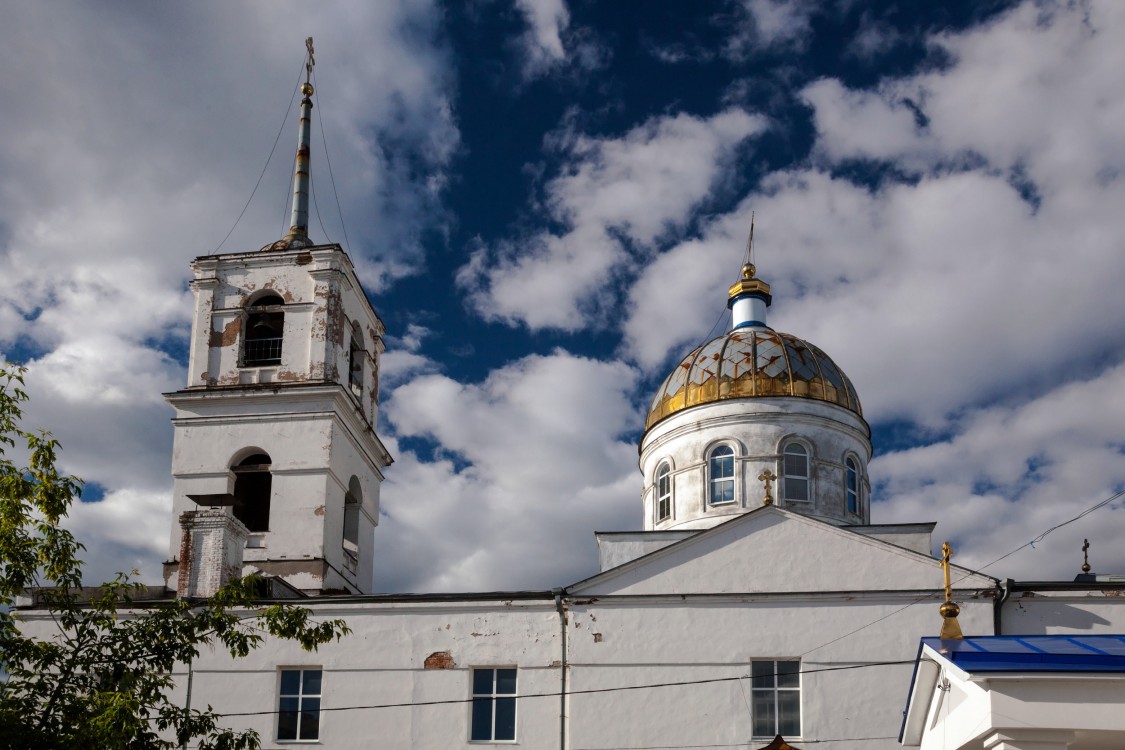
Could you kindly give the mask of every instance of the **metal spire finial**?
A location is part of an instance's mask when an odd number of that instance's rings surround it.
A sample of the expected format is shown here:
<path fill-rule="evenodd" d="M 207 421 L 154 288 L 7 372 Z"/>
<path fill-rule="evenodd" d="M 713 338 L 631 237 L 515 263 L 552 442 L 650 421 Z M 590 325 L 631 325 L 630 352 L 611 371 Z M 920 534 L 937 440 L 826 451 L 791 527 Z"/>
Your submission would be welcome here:
<path fill-rule="evenodd" d="M 753 255 L 753 241 L 755 216 L 752 211 L 751 226 L 746 246 L 745 261 L 742 267 L 740 277 L 728 290 L 727 306 L 732 310 L 732 329 L 747 326 L 766 327 L 766 311 L 772 300 L 769 284 L 756 277 L 756 268 L 752 261 Z"/>
<path fill-rule="evenodd" d="M 312 68 L 315 64 L 313 41 L 313 37 L 308 37 L 305 42 L 307 51 L 306 68 L 306 84 L 310 84 Z"/>
<path fill-rule="evenodd" d="M 1088 561 L 1088 550 L 1090 546 L 1088 539 L 1084 539 L 1084 543 L 1082 549 L 1084 556 L 1084 562 L 1081 568 L 1083 572 L 1088 574 L 1091 570 L 1091 567 Z"/>
<path fill-rule="evenodd" d="M 312 101 L 310 96 L 315 92 L 311 82 L 312 69 L 315 64 L 313 42 L 310 36 L 305 42 L 307 51 L 306 60 L 306 79 L 300 88 L 303 98 L 300 105 L 300 113 L 298 142 L 293 183 L 293 195 L 289 233 L 280 241 L 262 249 L 285 249 L 307 247 L 313 245 L 308 236 L 308 209 L 311 178 L 310 138 Z"/>
<path fill-rule="evenodd" d="M 752 210 L 751 225 L 747 242 L 746 255 L 746 263 L 753 263 L 753 241 L 755 218 L 755 212 Z"/>
<path fill-rule="evenodd" d="M 957 619 L 960 609 L 958 605 L 952 601 L 952 589 L 950 569 L 953 549 L 947 540 L 942 547 L 943 556 L 940 564 L 943 570 L 944 578 L 945 602 L 940 606 L 939 610 L 943 619 L 942 627 L 939 636 L 941 640 L 962 640 L 963 636 Z"/>

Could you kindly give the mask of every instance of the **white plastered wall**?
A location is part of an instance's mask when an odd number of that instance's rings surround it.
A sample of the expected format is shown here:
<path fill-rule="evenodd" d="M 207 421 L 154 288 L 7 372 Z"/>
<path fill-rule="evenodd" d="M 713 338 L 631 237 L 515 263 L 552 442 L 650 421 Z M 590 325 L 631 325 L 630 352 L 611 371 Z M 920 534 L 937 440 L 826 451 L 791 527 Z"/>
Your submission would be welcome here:
<path fill-rule="evenodd" d="M 370 593 L 373 582 L 374 550 L 373 531 L 378 522 L 381 471 L 391 460 L 374 430 L 377 419 L 378 360 L 383 348 L 383 327 L 367 300 L 346 255 L 335 245 L 298 250 L 240 253 L 199 258 L 194 261 L 196 306 L 191 345 L 188 388 L 165 396 L 176 410 L 172 471 L 175 478 L 170 552 L 174 560 L 179 548 L 178 514 L 196 507 L 187 495 L 226 494 L 233 489 L 232 465 L 249 453 L 263 452 L 271 456 L 271 503 L 269 531 L 251 534 L 245 554 L 246 569 L 282 574 L 290 584 L 307 591 L 330 589 Z M 284 330 L 280 364 L 246 367 L 240 363 L 248 305 L 268 293 L 283 298 Z M 359 478 L 363 497 L 359 520 L 358 560 L 351 562 L 342 546 L 344 496 L 351 476 Z M 349 382 L 349 360 L 353 334 L 364 350 L 362 385 L 354 389 Z M 165 567 L 167 580 L 176 572 L 172 564 Z"/>
<path fill-rule="evenodd" d="M 640 467 L 644 477 L 643 501 L 645 529 L 703 529 L 762 505 L 765 485 L 757 477 L 767 469 L 780 476 L 782 443 L 791 437 L 810 447 L 810 502 L 787 501 L 780 499 L 779 483 L 774 483 L 773 494 L 778 506 L 842 523 L 865 524 L 870 518 L 870 490 L 866 468 L 871 455 L 869 429 L 863 419 L 848 410 L 830 403 L 796 397 L 730 399 L 688 408 L 661 421 L 646 433 L 641 442 Z M 707 502 L 708 467 L 707 452 L 720 442 L 735 448 L 735 503 L 711 506 Z M 656 468 L 667 459 L 673 466 L 672 518 L 656 523 L 654 480 Z M 861 491 L 860 514 L 846 512 L 844 460 L 851 455 L 859 466 Z"/>

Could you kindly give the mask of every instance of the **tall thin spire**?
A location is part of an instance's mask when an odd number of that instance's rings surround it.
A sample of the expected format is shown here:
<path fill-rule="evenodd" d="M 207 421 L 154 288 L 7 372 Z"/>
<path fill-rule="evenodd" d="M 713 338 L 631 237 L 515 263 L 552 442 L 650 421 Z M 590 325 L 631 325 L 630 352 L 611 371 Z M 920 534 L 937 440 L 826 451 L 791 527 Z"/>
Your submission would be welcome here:
<path fill-rule="evenodd" d="M 305 41 L 307 50 L 306 63 L 306 80 L 301 86 L 302 100 L 300 106 L 300 114 L 297 150 L 293 183 L 293 195 L 289 233 L 278 244 L 285 248 L 305 247 L 312 245 L 308 235 L 308 209 L 310 186 L 311 163 L 310 152 L 311 111 L 313 106 L 310 96 L 315 92 L 311 83 L 311 72 L 315 62 L 312 36 Z"/>
<path fill-rule="evenodd" d="M 766 311 L 772 300 L 769 284 L 756 277 L 756 268 L 753 263 L 753 254 L 754 213 L 752 211 L 752 220 L 746 248 L 745 261 L 741 271 L 740 279 L 729 288 L 727 306 L 732 312 L 732 328 L 751 327 L 766 327 Z"/>
<path fill-rule="evenodd" d="M 753 264 L 753 242 L 755 218 L 755 212 L 752 211 L 751 227 L 750 228 L 746 251 L 746 255 L 744 264 Z"/>

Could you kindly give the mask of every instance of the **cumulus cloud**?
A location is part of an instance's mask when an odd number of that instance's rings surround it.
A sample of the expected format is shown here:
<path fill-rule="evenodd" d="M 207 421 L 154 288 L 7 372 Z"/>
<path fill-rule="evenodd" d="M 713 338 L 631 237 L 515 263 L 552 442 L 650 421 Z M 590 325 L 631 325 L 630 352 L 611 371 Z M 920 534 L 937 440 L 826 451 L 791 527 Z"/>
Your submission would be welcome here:
<path fill-rule="evenodd" d="M 729 39 L 726 51 L 729 55 L 739 58 L 767 50 L 804 48 L 811 34 L 811 19 L 818 6 L 810 0 L 741 0 L 739 7 L 740 12 L 734 32 Z"/>
<path fill-rule="evenodd" d="M 810 162 L 771 174 L 734 211 L 705 223 L 699 236 L 674 244 L 647 265 L 630 292 L 630 314 L 624 322 L 624 353 L 654 377 L 707 333 L 725 301 L 724 290 L 738 268 L 751 210 L 758 212 L 757 257 L 760 274 L 773 284 L 772 326 L 811 339 L 841 364 L 858 386 L 868 419 L 877 426 L 899 420 L 921 432 L 951 436 L 940 443 L 880 458 L 870 468 L 878 487 L 874 521 L 940 520 L 939 534 L 958 540 L 966 563 L 983 564 L 1122 487 L 1120 411 L 1110 406 L 1122 379 L 1120 321 L 1125 319 L 1125 257 L 1122 253 L 1125 145 L 1113 133 L 1125 103 L 1118 81 L 1124 53 L 1111 41 L 1125 29 L 1125 11 L 1118 4 L 1042 5 L 1028 3 L 971 30 L 934 37 L 949 62 L 941 68 L 882 82 L 872 89 L 850 89 L 833 79 L 812 82 L 801 94 L 813 113 L 817 137 Z M 1078 546 L 1085 535 L 1103 552 L 1102 570 L 1118 570 L 1125 564 L 1111 539 L 1121 507 L 1059 531 L 991 571 L 998 575 L 1067 577 L 1075 572 Z"/>
<path fill-rule="evenodd" d="M 1125 385 L 1125 364 L 1116 364 L 1094 377 L 1054 387 L 1019 405 L 988 407 L 958 418 L 951 438 L 913 449 L 886 454 L 873 462 L 870 470 L 892 502 L 877 504 L 873 510 L 883 522 L 938 520 L 935 539 L 952 539 L 961 548 L 960 564 L 975 567 L 986 565 L 1125 487 L 1125 443 L 1121 431 L 1120 410 L 1110 408 Z M 989 573 L 1002 577 L 1042 579 L 1046 571 L 1063 579 L 1080 571 L 1082 539 L 1090 538 L 1095 572 L 1125 571 L 1125 553 L 1117 533 L 1125 519 L 1125 501 L 1119 500 L 1075 523 L 1054 531 L 1041 541 L 998 563 Z"/>
<path fill-rule="evenodd" d="M 1117 208 L 1125 198 L 1125 183 L 1114 177 L 1125 147 L 1108 135 L 1115 112 L 1125 104 L 1115 81 L 1120 52 L 1102 48 L 1122 13 L 1094 14 L 1099 33 L 1087 33 L 1080 12 L 1057 13 L 1047 25 L 1035 23 L 1033 9 L 1023 8 L 981 29 L 940 39 L 957 54 L 949 69 L 885 82 L 875 91 L 851 91 L 832 80 L 812 83 L 802 94 L 812 106 L 819 133 L 814 165 L 771 174 L 736 210 L 707 224 L 700 237 L 675 245 L 647 266 L 631 293 L 633 314 L 624 322 L 628 353 L 646 369 L 661 364 L 706 331 L 723 301 L 723 288 L 737 267 L 751 208 L 758 210 L 758 269 L 774 286 L 773 324 L 821 343 L 845 368 L 860 387 L 869 418 L 940 421 L 944 415 L 991 399 L 1014 397 L 1036 379 L 1057 382 L 1119 347 L 1118 323 L 1125 315 L 1125 301 L 1113 291 L 1125 280 L 1125 257 L 1118 251 L 1125 220 Z M 883 161 L 909 173 L 908 178 L 858 182 L 832 170 L 857 162 Z M 996 86 L 997 56 L 1022 59 L 1025 49 L 1039 71 L 1009 88 Z M 1071 105 L 1056 107 L 1056 86 L 1082 90 L 1065 94 Z M 1041 61 L 1045 49 L 1058 50 L 1052 67 Z M 983 95 L 1002 96 L 1008 100 L 977 106 Z M 919 105 L 925 124 L 920 125 L 905 98 Z"/>
<path fill-rule="evenodd" d="M 475 308 L 488 317 L 534 328 L 576 330 L 599 321 L 616 293 L 612 280 L 636 257 L 651 253 L 661 235 L 683 227 L 729 169 L 731 151 L 741 142 L 764 129 L 764 119 L 732 108 L 706 119 L 682 114 L 653 118 L 618 138 L 597 138 L 578 133 L 565 140 L 562 172 L 546 184 L 544 206 L 550 221 L 561 227 L 558 232 L 543 231 L 479 247 L 459 274 L 459 282 L 469 291 Z"/>
<path fill-rule="evenodd" d="M 483 586 L 544 588 L 571 582 L 596 571 L 597 557 L 592 530 L 632 528 L 641 500 L 635 445 L 619 436 L 634 429 L 639 418 L 630 404 L 637 373 L 627 365 L 574 356 L 560 350 L 546 356 L 529 356 L 492 372 L 482 383 L 464 384 L 442 375 L 421 376 L 393 391 L 387 410 L 399 441 L 393 448 L 398 459 L 382 490 L 383 521 L 376 534 L 379 546 L 378 586 L 390 590 L 465 590 Z M 439 447 L 435 458 L 400 447 L 405 437 L 431 441 Z M 426 555 L 426 565 L 418 564 L 418 554 Z"/>
<path fill-rule="evenodd" d="M 521 41 L 524 54 L 525 76 L 530 78 L 540 74 L 554 66 L 565 61 L 567 53 L 563 42 L 563 34 L 570 23 L 570 15 L 564 0 L 516 0 L 515 6 L 525 17 L 528 27 Z"/>
<path fill-rule="evenodd" d="M 282 136 L 259 193 L 222 251 L 248 251 L 282 235 L 288 220 L 281 210 L 291 175 L 296 134 L 296 110 L 280 121 L 302 65 L 304 35 L 315 37 L 317 52 L 313 169 L 315 198 L 326 229 L 312 216 L 313 239 L 343 241 L 320 133 L 321 124 L 337 168 L 334 178 L 360 278 L 375 290 L 422 266 L 422 234 L 441 230 L 445 172 L 459 142 L 450 107 L 452 79 L 445 52 L 431 41 L 441 16 L 431 3 L 354 6 L 326 4 L 311 15 L 297 3 L 252 3 L 187 9 L 176 5 L 123 8 L 24 5 L 0 31 L 0 58 L 10 72 L 0 83 L 6 101 L 8 134 L 0 148 L 0 355 L 29 365 L 27 423 L 48 426 L 63 443 L 62 466 L 106 488 L 104 499 L 76 507 L 74 524 L 93 540 L 130 502 L 134 503 L 124 536 L 154 524 L 166 535 L 170 502 L 170 413 L 159 394 L 179 387 L 193 300 L 186 287 L 191 257 L 213 253 L 234 221 L 267 157 L 278 126 Z M 92 571 L 123 549 L 107 536 L 107 543 L 88 543 Z M 151 555 L 144 570 L 167 555 L 136 537 L 128 555 Z"/>
<path fill-rule="evenodd" d="M 83 573 L 84 580 L 91 583 L 111 580 L 119 573 L 139 572 L 136 580 L 150 584 L 157 584 L 163 580 L 162 561 L 168 559 L 168 533 L 171 479 L 157 491 L 142 491 L 127 489 L 110 492 L 96 502 L 80 502 L 73 505 L 65 525 L 72 530 L 85 546 Z"/>

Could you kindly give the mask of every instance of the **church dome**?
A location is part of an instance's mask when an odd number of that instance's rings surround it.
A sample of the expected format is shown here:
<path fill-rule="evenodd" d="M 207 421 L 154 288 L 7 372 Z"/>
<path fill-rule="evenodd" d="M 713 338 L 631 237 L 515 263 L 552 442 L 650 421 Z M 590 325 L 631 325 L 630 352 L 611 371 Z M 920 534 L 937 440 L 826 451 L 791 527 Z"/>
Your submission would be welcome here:
<path fill-rule="evenodd" d="M 854 386 L 842 370 L 821 350 L 807 341 L 760 325 L 750 325 L 736 328 L 700 346 L 684 357 L 662 384 L 652 401 L 645 424 L 646 431 L 663 419 L 686 408 L 729 399 L 787 396 L 819 400 L 839 405 L 862 417 L 862 411 Z"/>

